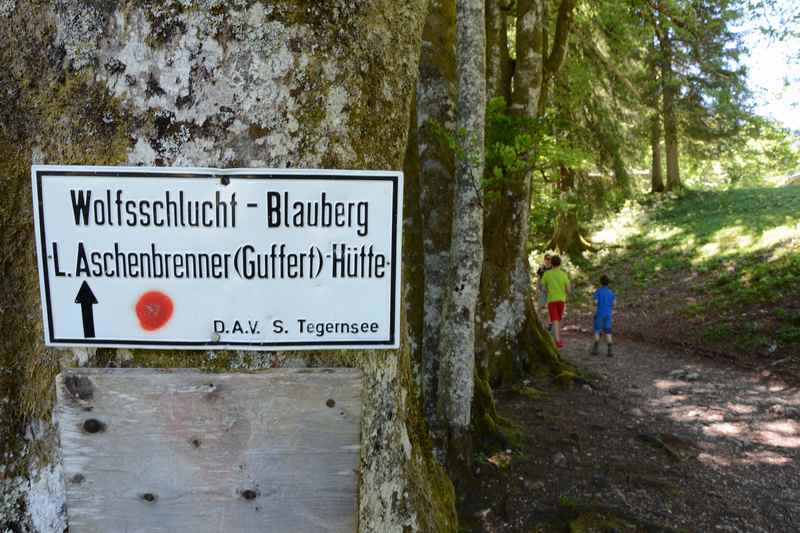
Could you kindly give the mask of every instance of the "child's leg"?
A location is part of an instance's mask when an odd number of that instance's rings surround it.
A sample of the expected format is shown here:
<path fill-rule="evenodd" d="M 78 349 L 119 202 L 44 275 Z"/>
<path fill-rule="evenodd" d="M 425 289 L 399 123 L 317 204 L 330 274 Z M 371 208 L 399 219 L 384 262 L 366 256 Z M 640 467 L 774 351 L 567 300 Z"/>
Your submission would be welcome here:
<path fill-rule="evenodd" d="M 594 336 L 595 344 L 599 342 L 601 334 L 603 331 L 603 322 L 602 317 L 596 314 L 594 317 Z"/>
<path fill-rule="evenodd" d="M 564 308 L 564 302 L 550 302 L 548 305 L 548 310 L 551 322 L 552 322 L 555 336 L 556 345 L 560 348 L 563 346 L 561 338 L 561 324 Z"/>
<path fill-rule="evenodd" d="M 600 338 L 602 330 L 599 320 L 599 316 L 595 315 L 594 320 L 594 340 L 593 345 L 590 352 L 593 356 L 598 354 L 598 347 Z"/>

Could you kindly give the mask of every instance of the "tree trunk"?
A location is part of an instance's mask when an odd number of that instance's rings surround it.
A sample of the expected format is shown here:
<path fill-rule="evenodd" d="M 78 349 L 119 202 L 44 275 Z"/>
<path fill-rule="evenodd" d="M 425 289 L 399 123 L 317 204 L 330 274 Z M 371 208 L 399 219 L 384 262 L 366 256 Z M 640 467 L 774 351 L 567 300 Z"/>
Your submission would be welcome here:
<path fill-rule="evenodd" d="M 516 61 L 514 73 L 513 88 L 511 111 L 517 115 L 534 117 L 537 113 L 542 84 L 544 64 L 543 47 L 543 29 L 546 22 L 543 15 L 543 0 L 517 0 Z"/>
<path fill-rule="evenodd" d="M 496 200 L 486 206 L 484 233 L 484 260 L 479 307 L 477 354 L 480 370 L 479 375 L 484 376 L 494 385 L 519 379 L 525 370 L 540 366 L 556 370 L 560 364 L 558 354 L 541 325 L 532 304 L 532 284 L 528 259 L 528 247 L 530 200 L 530 178 L 525 172 L 503 181 Z M 541 88 L 543 67 L 542 40 L 542 0 L 518 0 L 517 5 L 517 49 L 511 112 L 521 116 L 536 116 Z"/>
<path fill-rule="evenodd" d="M 579 255 L 588 250 L 593 250 L 592 245 L 583 237 L 578 219 L 576 207 L 570 207 L 558 213 L 555 225 L 554 234 L 548 248 L 573 256 Z M 575 180 L 576 173 L 574 169 L 562 166 L 560 170 L 559 188 L 562 199 L 567 200 L 574 190 L 576 185 Z"/>
<path fill-rule="evenodd" d="M 505 0 L 485 0 L 486 33 L 486 82 L 487 100 L 496 97 L 503 97 L 508 105 L 511 100 L 512 61 L 509 53 L 507 31 L 508 14 Z"/>
<path fill-rule="evenodd" d="M 662 164 L 661 151 L 661 131 L 660 114 L 657 112 L 651 116 L 650 123 L 650 140 L 652 157 L 651 158 L 651 193 L 660 193 L 664 191 L 664 185 Z"/>
<path fill-rule="evenodd" d="M 446 444 L 448 466 L 456 471 L 469 466 L 472 453 L 469 435 L 474 384 L 475 354 L 475 323 L 483 257 L 483 212 L 480 187 L 483 173 L 485 113 L 486 100 L 484 0 L 459 0 L 456 4 L 456 29 L 458 88 L 457 131 L 466 132 L 461 152 L 456 161 L 456 181 L 454 195 L 450 271 L 445 299 L 440 341 L 441 369 L 439 384 L 439 416 L 447 431 Z"/>
<path fill-rule="evenodd" d="M 415 384 L 420 395 L 420 400 L 424 400 L 422 392 L 424 362 L 423 357 L 423 341 L 425 329 L 424 298 L 425 293 L 423 214 L 420 204 L 421 195 L 419 147 L 416 104 L 416 94 L 413 93 L 405 158 L 403 166 L 404 176 L 404 191 L 403 250 L 404 272 L 407 277 L 403 285 L 403 302 L 408 334 L 409 347 Z"/>
<path fill-rule="evenodd" d="M 574 16 L 574 10 L 577 0 L 561 0 L 557 13 L 556 30 L 552 45 L 548 51 L 549 43 L 545 32 L 543 40 L 543 54 L 546 58 L 543 67 L 542 89 L 538 105 L 538 115 L 544 115 L 550 91 L 555 78 L 565 61 L 568 49 L 568 39 L 570 34 Z M 548 21 L 546 1 L 544 2 L 545 12 L 543 25 L 546 29 Z"/>
<path fill-rule="evenodd" d="M 424 238 L 424 330 L 422 344 L 423 369 L 422 374 L 422 387 L 425 409 L 428 420 L 433 421 L 436 412 L 439 365 L 439 345 L 443 303 L 450 263 L 451 226 L 455 175 L 455 164 L 453 152 L 435 125 L 452 128 L 454 124 L 457 90 L 455 46 L 455 0 L 432 0 L 423 32 L 417 98 L 418 147 L 420 163 L 420 206 Z"/>
<path fill-rule="evenodd" d="M 573 257 L 581 254 L 585 251 L 594 249 L 591 243 L 583 236 L 575 210 L 570 209 L 558 215 L 555 227 L 554 235 L 548 248 L 553 249 Z"/>
<path fill-rule="evenodd" d="M 158 11 L 133 1 L 100 7 L 91 0 L 64 0 L 48 13 L 36 3 L 17 3 L 13 15 L 0 26 L 3 82 L 0 139 L 3 233 L 3 308 L 2 395 L 10 399 L 0 427 L 4 469 L 0 478 L 0 527 L 45 533 L 64 531 L 63 496 L 48 419 L 52 400 L 52 379 L 67 354 L 42 347 L 37 276 L 32 248 L 29 163 L 34 152 L 37 161 L 64 164 L 122 164 L 255 167 L 400 168 L 405 150 L 410 103 L 415 84 L 426 1 L 373 0 L 336 6 L 285 1 L 267 8 L 259 2 L 239 8 L 226 5 L 222 13 L 193 9 Z M 294 364 L 361 367 L 365 372 L 358 519 L 360 531 L 455 531 L 452 485 L 431 456 L 431 447 L 414 383 L 408 329 L 416 326 L 403 317 L 403 348 L 397 353 L 370 352 L 300 353 L 129 351 L 99 350 L 94 363 L 126 357 L 132 366 L 192 366 L 220 370 Z M 420 283 L 418 271 L 404 271 L 405 283 Z"/>
<path fill-rule="evenodd" d="M 662 55 L 661 72 L 663 116 L 665 137 L 667 175 L 666 188 L 669 191 L 680 189 L 681 185 L 679 166 L 679 152 L 678 127 L 675 106 L 675 102 L 677 91 L 676 81 L 674 77 L 672 64 L 673 58 L 672 44 L 668 28 L 659 34 Z"/>

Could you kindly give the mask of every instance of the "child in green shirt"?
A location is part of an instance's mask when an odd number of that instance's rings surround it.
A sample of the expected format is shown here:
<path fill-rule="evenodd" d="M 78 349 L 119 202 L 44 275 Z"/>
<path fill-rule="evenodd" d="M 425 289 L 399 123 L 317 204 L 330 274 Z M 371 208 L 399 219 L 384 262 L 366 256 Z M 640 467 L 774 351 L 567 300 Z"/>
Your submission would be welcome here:
<path fill-rule="evenodd" d="M 561 260 L 560 256 L 556 255 L 551 258 L 552 268 L 543 274 L 541 281 L 542 287 L 546 289 L 547 295 L 548 313 L 554 329 L 557 348 L 563 348 L 564 344 L 561 338 L 561 331 L 560 324 L 564 314 L 566 299 L 571 290 L 569 279 L 567 275 L 561 268 Z"/>

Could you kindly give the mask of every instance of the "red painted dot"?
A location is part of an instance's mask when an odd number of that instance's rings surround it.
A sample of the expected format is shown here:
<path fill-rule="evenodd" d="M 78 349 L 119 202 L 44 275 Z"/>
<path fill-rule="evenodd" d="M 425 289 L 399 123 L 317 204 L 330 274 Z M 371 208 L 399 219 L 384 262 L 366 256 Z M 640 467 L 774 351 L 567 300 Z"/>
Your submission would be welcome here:
<path fill-rule="evenodd" d="M 136 314 L 140 324 L 143 329 L 149 331 L 154 331 L 164 326 L 170 319 L 173 313 L 174 306 L 170 297 L 164 293 L 159 291 L 148 291 L 140 297 L 135 307 Z"/>

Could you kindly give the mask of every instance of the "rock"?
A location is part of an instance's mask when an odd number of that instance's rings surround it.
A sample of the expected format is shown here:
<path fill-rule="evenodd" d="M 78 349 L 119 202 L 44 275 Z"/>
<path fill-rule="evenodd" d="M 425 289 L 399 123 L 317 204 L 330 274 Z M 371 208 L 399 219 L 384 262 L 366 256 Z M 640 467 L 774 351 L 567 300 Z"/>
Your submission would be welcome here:
<path fill-rule="evenodd" d="M 645 416 L 645 414 L 641 409 L 637 407 L 630 410 L 630 413 L 635 416 L 637 417 L 641 417 Z"/>
<path fill-rule="evenodd" d="M 542 481 L 536 481 L 534 482 L 530 480 L 525 480 L 524 483 L 525 488 L 530 491 L 542 491 L 545 487 L 545 483 Z"/>
<path fill-rule="evenodd" d="M 559 466 L 559 467 L 567 465 L 566 464 L 566 456 L 561 452 L 557 452 L 553 457 L 552 461 L 555 466 Z"/>

